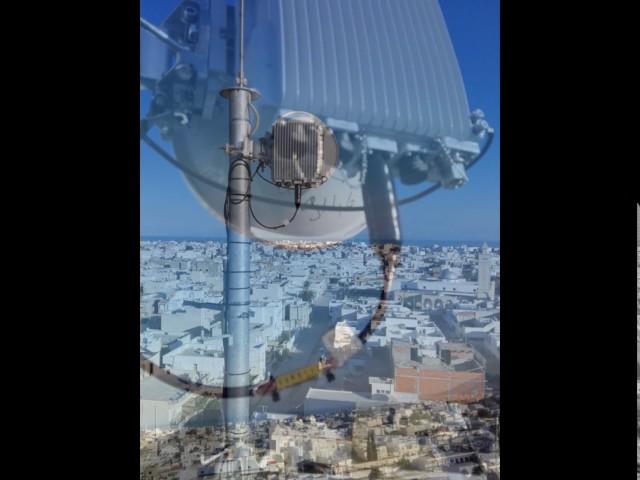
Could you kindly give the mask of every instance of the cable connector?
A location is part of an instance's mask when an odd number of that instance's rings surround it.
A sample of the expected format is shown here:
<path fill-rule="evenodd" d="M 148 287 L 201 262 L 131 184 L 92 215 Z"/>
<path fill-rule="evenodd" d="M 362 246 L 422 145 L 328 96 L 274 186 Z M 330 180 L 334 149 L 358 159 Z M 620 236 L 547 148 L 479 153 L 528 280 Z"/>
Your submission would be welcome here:
<path fill-rule="evenodd" d="M 296 185 L 295 188 L 295 207 L 297 211 L 301 206 L 302 202 L 301 195 L 302 191 L 302 187 L 300 185 Z"/>

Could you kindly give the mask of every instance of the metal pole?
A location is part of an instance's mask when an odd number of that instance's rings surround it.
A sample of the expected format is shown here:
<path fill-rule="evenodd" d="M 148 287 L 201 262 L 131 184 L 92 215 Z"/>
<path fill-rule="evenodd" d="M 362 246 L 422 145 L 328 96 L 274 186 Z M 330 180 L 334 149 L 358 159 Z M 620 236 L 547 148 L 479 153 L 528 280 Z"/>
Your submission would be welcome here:
<path fill-rule="evenodd" d="M 225 393 L 224 408 L 227 433 L 232 437 L 242 437 L 248 432 L 249 408 L 248 388 L 250 383 L 249 345 L 250 269 L 250 219 L 249 200 L 251 176 L 248 160 L 244 159 L 240 152 L 251 130 L 248 115 L 248 104 L 251 99 L 251 91 L 244 87 L 225 89 L 221 94 L 229 100 L 229 144 L 231 148 L 228 185 L 227 214 L 227 257 L 225 277 L 225 330 L 228 337 L 224 339 L 225 363 L 224 389 Z"/>
<path fill-rule="evenodd" d="M 174 40 L 165 32 L 152 24 L 140 16 L 140 26 L 152 34 L 171 48 L 176 51 L 182 51 L 186 52 L 190 51 L 186 46 L 181 45 Z"/>
<path fill-rule="evenodd" d="M 227 255 L 224 280 L 225 306 L 224 332 L 223 339 L 225 362 L 223 397 L 223 405 L 226 434 L 229 441 L 242 443 L 247 439 L 249 431 L 250 405 L 250 274 L 250 200 L 251 172 L 249 154 L 251 150 L 250 133 L 249 104 L 260 96 L 257 91 L 247 88 L 244 76 L 244 1 L 240 3 L 240 69 L 237 86 L 223 89 L 219 94 L 229 101 L 229 142 L 226 148 L 230 158 L 227 197 L 225 210 L 227 237 Z"/>
<path fill-rule="evenodd" d="M 239 60 L 240 65 L 239 82 L 238 84 L 241 86 L 246 86 L 246 80 L 244 76 L 244 0 L 240 0 L 240 37 L 239 41 L 240 45 L 239 52 L 240 57 Z"/>

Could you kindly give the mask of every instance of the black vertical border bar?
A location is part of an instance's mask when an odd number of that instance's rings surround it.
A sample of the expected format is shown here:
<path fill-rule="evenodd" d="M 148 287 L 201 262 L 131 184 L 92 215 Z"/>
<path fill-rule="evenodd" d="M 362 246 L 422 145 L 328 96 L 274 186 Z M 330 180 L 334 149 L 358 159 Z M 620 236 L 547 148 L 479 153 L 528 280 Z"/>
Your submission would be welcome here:
<path fill-rule="evenodd" d="M 619 44 L 611 45 L 609 33 L 598 35 L 594 25 L 615 24 L 612 30 L 627 31 L 608 15 L 625 13 L 618 9 L 548 6 L 501 1 L 501 436 L 501 472 L 505 478 L 570 478 L 588 471 L 589 478 L 624 478 L 633 473 L 632 392 L 632 328 L 635 290 L 633 232 L 634 201 L 630 194 L 637 189 L 637 163 L 616 150 L 609 139 L 631 137 L 622 133 L 628 120 L 622 112 L 600 111 L 616 105 L 628 111 L 628 102 L 614 97 L 627 79 L 637 80 L 636 76 L 617 73 Z M 597 130 L 584 129 L 587 118 L 602 119 Z"/>

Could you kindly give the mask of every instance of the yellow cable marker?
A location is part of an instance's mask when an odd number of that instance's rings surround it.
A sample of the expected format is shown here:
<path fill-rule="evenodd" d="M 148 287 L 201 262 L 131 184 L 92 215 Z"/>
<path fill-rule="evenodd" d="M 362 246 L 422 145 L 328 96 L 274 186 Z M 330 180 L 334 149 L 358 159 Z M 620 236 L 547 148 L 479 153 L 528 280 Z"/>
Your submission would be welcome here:
<path fill-rule="evenodd" d="M 304 383 L 319 376 L 321 370 L 320 365 L 317 363 L 287 374 L 276 377 L 276 385 L 278 390 L 290 387 L 294 385 Z"/>

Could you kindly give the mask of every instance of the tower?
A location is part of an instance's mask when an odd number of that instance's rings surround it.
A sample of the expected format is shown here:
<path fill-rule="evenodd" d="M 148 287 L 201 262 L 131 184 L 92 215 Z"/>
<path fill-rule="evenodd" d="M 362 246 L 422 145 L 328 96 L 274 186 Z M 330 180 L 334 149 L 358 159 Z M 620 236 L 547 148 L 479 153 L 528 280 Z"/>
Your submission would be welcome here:
<path fill-rule="evenodd" d="M 482 246 L 478 259 L 478 282 L 477 297 L 481 299 L 493 299 L 494 296 L 491 281 L 490 255 L 488 251 L 488 247 L 485 241 Z"/>

